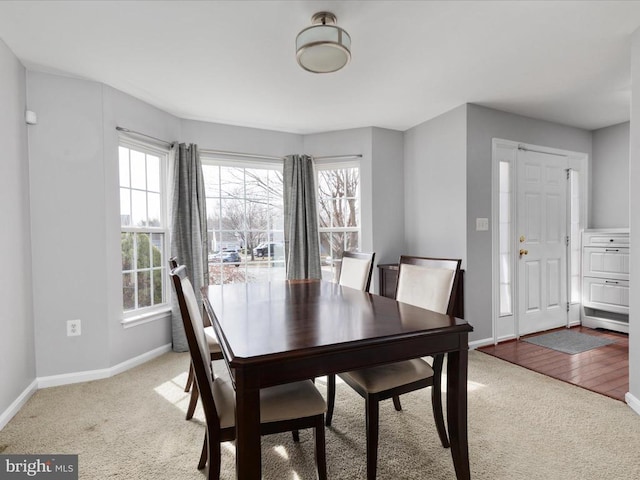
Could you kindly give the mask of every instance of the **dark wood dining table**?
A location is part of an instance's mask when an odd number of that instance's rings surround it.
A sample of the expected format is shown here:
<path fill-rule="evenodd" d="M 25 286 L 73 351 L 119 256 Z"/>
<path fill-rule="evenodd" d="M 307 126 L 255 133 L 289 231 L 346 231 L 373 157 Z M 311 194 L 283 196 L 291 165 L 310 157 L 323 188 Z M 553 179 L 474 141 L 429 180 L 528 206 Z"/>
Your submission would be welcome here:
<path fill-rule="evenodd" d="M 217 335 L 236 390 L 236 473 L 239 480 L 256 480 L 261 478 L 260 399 L 259 390 L 266 387 L 330 374 L 441 353 L 447 353 L 447 421 L 454 467 L 458 480 L 470 479 L 467 430 L 467 390 L 468 334 L 474 329 L 463 320 L 406 304 L 384 297 L 322 281 L 281 282 L 234 284 L 210 286 L 202 288 L 204 305 Z"/>

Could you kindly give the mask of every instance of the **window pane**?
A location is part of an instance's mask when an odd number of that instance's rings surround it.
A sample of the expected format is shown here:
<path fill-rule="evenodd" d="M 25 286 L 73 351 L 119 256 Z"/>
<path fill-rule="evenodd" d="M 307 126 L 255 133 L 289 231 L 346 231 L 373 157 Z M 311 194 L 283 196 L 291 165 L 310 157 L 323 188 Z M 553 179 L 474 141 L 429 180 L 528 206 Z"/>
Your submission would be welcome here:
<path fill-rule="evenodd" d="M 246 222 L 247 220 L 246 228 L 250 230 L 266 230 L 269 225 L 269 220 L 270 206 L 265 202 L 247 198 L 246 205 Z"/>
<path fill-rule="evenodd" d="M 131 225 L 137 227 L 146 226 L 147 222 L 147 217 L 146 202 L 147 194 L 143 191 L 133 190 L 131 191 L 132 199 L 131 212 L 132 220 Z"/>
<path fill-rule="evenodd" d="M 133 238 L 134 234 L 130 233 L 122 233 L 121 236 L 122 262 L 122 270 L 125 271 L 133 269 L 134 242 Z"/>
<path fill-rule="evenodd" d="M 130 151 L 131 163 L 131 187 L 138 189 L 146 189 L 146 178 L 145 155 L 144 153 L 133 150 Z"/>
<path fill-rule="evenodd" d="M 284 229 L 284 214 L 282 206 L 272 206 L 269 211 L 270 217 L 269 222 L 272 229 L 280 231 Z"/>
<path fill-rule="evenodd" d="M 360 250 L 359 239 L 359 233 L 355 232 L 350 232 L 345 234 L 346 240 L 346 251 L 353 252 L 359 251 Z"/>
<path fill-rule="evenodd" d="M 163 262 L 162 254 L 164 250 L 164 234 L 155 233 L 151 234 L 152 252 L 152 267 L 165 267 L 164 260 Z"/>
<path fill-rule="evenodd" d="M 205 193 L 206 197 L 220 197 L 220 192 L 219 187 L 220 175 L 219 168 L 221 167 L 210 165 L 203 165 L 203 175 L 205 187 Z"/>
<path fill-rule="evenodd" d="M 221 226 L 223 230 L 245 230 L 246 226 L 245 217 L 245 202 L 241 199 L 223 199 L 221 202 Z"/>
<path fill-rule="evenodd" d="M 208 230 L 217 230 L 221 229 L 220 218 L 220 201 L 208 198 L 206 200 L 207 226 Z"/>
<path fill-rule="evenodd" d="M 148 226 L 159 227 L 161 226 L 161 198 L 159 193 L 148 193 Z"/>
<path fill-rule="evenodd" d="M 318 207 L 319 227 L 322 228 L 327 228 L 331 227 L 331 223 L 332 201 L 326 198 L 319 198 L 319 209 Z"/>
<path fill-rule="evenodd" d="M 150 243 L 149 234 L 136 234 L 137 246 L 137 269 L 143 269 L 150 268 L 151 264 L 150 253 Z"/>
<path fill-rule="evenodd" d="M 346 221 L 345 214 L 346 210 L 345 205 L 345 201 L 340 199 L 332 201 L 332 227 L 343 227 L 347 226 Z"/>
<path fill-rule="evenodd" d="M 160 158 L 156 156 L 151 155 L 147 155 L 147 190 L 155 192 L 160 192 Z"/>
<path fill-rule="evenodd" d="M 332 253 L 331 255 L 333 259 L 341 259 L 344 251 L 344 237 L 345 239 L 344 233 L 333 233 L 331 239 L 331 243 Z"/>
<path fill-rule="evenodd" d="M 135 309 L 135 291 L 134 274 L 130 273 L 123 273 L 123 307 L 124 311 L 127 311 Z"/>
<path fill-rule="evenodd" d="M 149 271 L 146 271 L 137 273 L 138 289 L 138 308 L 148 307 L 152 305 L 151 300 L 151 276 Z"/>
<path fill-rule="evenodd" d="M 318 172 L 318 183 L 317 187 L 318 191 L 318 198 L 332 198 L 332 190 L 331 185 L 335 176 L 333 175 L 331 170 L 322 170 Z"/>
<path fill-rule="evenodd" d="M 351 227 L 358 227 L 358 208 L 357 203 L 358 203 L 356 199 L 349 199 L 344 202 L 345 210 L 344 212 L 346 225 L 344 226 Z"/>
<path fill-rule="evenodd" d="M 220 167 L 220 174 L 221 176 L 220 181 L 221 197 L 225 198 L 244 198 L 244 173 L 242 168 L 226 167 Z"/>
<path fill-rule="evenodd" d="M 130 226 L 132 221 L 131 214 L 130 190 L 126 188 L 120 188 L 120 206 L 121 226 Z"/>
<path fill-rule="evenodd" d="M 163 297 L 162 278 L 162 274 L 163 270 L 158 269 L 154 269 L 151 273 L 152 273 L 153 285 L 153 305 L 163 304 L 164 300 Z"/>
<path fill-rule="evenodd" d="M 269 183 L 268 179 L 269 171 L 265 169 L 245 169 L 246 183 L 246 196 L 254 201 L 261 201 L 262 203 L 266 203 L 268 198 L 272 192 L 269 187 Z"/>
<path fill-rule="evenodd" d="M 123 147 L 119 147 L 119 164 L 120 186 L 123 187 L 130 187 L 130 181 L 129 174 L 130 176 L 129 167 L 129 149 Z"/>

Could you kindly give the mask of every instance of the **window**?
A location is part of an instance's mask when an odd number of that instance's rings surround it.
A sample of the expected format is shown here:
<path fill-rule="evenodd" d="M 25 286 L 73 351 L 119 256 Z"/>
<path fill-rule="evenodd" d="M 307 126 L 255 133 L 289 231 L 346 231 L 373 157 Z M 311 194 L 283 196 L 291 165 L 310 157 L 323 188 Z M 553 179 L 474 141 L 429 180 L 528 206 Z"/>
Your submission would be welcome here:
<path fill-rule="evenodd" d="M 332 280 L 335 274 L 336 260 L 341 259 L 344 251 L 358 251 L 360 247 L 360 172 L 358 163 L 343 163 L 328 165 L 320 165 L 316 167 L 318 196 L 318 216 L 320 240 L 320 250 L 323 279 Z"/>
<path fill-rule="evenodd" d="M 500 252 L 500 289 L 499 293 L 500 303 L 500 316 L 509 316 L 513 314 L 512 299 L 513 284 L 512 277 L 512 221 L 511 210 L 512 200 L 511 177 L 511 166 L 509 161 L 499 161 L 499 218 Z"/>
<path fill-rule="evenodd" d="M 157 149 L 151 146 L 131 142 L 121 139 L 119 149 L 120 205 L 121 231 L 123 308 L 125 317 L 154 312 L 167 303 L 167 277 L 166 256 L 168 235 L 166 217 L 166 203 L 165 194 L 166 188 L 165 173 L 168 152 Z"/>
<path fill-rule="evenodd" d="M 283 184 L 281 163 L 227 161 L 203 155 L 202 160 L 205 184 L 209 249 L 208 262 L 210 284 L 219 284 L 249 282 L 265 282 L 285 279 L 283 219 Z"/>

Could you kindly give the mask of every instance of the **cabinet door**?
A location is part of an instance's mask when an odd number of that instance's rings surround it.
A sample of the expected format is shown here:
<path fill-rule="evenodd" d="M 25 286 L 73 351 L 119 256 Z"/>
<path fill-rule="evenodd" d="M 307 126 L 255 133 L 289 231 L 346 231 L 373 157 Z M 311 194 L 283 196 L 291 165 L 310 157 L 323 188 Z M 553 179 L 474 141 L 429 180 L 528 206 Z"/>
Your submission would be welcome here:
<path fill-rule="evenodd" d="M 626 247 L 612 247 L 608 248 L 600 247 L 585 247 L 583 258 L 583 275 L 606 278 L 611 278 L 623 280 L 629 280 L 629 249 Z"/>
<path fill-rule="evenodd" d="M 585 232 L 584 235 L 584 246 L 629 246 L 629 233 L 617 233 Z"/>
<path fill-rule="evenodd" d="M 606 279 L 585 277 L 583 283 L 584 306 L 591 308 L 607 311 L 625 314 L 629 314 L 629 282 L 622 280 L 610 280 Z"/>

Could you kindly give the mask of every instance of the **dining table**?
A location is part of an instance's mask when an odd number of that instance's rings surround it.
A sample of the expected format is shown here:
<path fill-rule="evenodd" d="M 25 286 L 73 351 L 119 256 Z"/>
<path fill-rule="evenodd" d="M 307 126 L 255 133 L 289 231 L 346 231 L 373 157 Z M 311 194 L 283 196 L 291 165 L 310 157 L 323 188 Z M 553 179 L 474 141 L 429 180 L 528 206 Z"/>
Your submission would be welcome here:
<path fill-rule="evenodd" d="M 465 480 L 470 478 L 468 447 L 467 406 L 468 334 L 474 329 L 465 320 L 400 302 L 393 299 L 319 280 L 264 282 L 206 286 L 202 288 L 203 303 L 218 338 L 236 393 L 236 475 L 239 480 L 257 480 L 261 478 L 260 389 L 281 384 L 442 353 L 447 355 L 446 385 L 447 424 L 456 479 Z"/>

